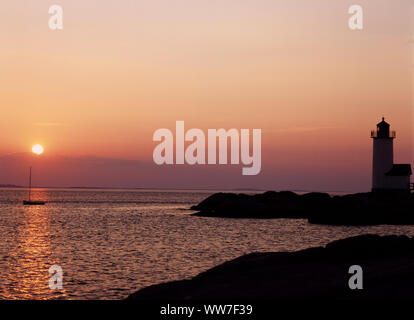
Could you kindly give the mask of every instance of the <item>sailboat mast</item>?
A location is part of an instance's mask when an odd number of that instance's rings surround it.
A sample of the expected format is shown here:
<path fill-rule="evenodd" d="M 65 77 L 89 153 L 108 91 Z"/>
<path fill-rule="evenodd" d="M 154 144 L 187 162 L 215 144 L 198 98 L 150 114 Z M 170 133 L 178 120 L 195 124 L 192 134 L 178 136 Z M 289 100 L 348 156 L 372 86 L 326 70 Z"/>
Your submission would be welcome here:
<path fill-rule="evenodd" d="M 31 199 L 31 181 L 32 171 L 32 167 L 30 167 L 29 180 L 29 202 Z"/>

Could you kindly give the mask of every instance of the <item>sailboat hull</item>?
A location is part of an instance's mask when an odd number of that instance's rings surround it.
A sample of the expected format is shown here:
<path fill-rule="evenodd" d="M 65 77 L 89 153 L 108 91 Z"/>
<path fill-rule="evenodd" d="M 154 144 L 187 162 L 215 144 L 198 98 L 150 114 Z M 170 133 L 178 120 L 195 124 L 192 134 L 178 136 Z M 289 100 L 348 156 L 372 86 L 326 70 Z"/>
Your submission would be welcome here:
<path fill-rule="evenodd" d="M 23 203 L 23 205 L 45 205 L 46 202 L 42 201 L 28 201 L 24 200 Z"/>

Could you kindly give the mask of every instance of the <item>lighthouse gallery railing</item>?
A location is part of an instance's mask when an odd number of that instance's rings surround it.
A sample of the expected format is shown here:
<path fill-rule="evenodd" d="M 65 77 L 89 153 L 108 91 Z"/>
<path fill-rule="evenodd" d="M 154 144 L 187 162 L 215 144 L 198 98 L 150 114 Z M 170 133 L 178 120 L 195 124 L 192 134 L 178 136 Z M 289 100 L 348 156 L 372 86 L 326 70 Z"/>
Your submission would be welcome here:
<path fill-rule="evenodd" d="M 371 133 L 371 138 L 378 138 L 378 132 L 376 130 L 372 130 Z M 396 138 L 396 131 L 390 131 L 390 133 L 388 137 L 383 137 L 386 138 Z"/>

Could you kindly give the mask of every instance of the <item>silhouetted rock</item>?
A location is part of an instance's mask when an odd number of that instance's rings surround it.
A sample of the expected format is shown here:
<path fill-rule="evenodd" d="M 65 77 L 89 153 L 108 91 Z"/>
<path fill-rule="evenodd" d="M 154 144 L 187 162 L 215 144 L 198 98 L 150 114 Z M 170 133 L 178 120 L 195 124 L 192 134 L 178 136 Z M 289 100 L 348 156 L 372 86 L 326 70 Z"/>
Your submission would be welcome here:
<path fill-rule="evenodd" d="M 225 263 L 200 274 L 191 280 L 177 281 L 155 285 L 145 288 L 131 295 L 128 299 L 151 300 L 204 300 L 212 299 L 217 300 L 232 299 L 238 301 L 245 299 L 253 300 L 310 299 L 317 299 L 321 301 L 333 299 L 414 299 L 414 238 L 409 238 L 405 236 L 390 236 L 382 237 L 375 235 L 365 235 L 332 242 L 325 247 L 318 247 L 290 253 L 253 253 Z M 348 273 L 351 265 L 360 265 L 363 269 L 363 290 L 350 290 L 348 284 L 349 279 L 352 275 Z"/>
<path fill-rule="evenodd" d="M 216 217 L 243 218 L 306 218 L 305 212 L 301 208 L 301 196 L 289 191 L 281 192 L 276 192 L 270 191 L 263 194 L 249 195 L 242 194 L 222 193 L 215 194 L 209 197 L 197 205 L 190 209 L 200 211 L 194 215 Z"/>
<path fill-rule="evenodd" d="M 332 197 L 326 193 L 311 193 L 300 195 L 290 192 L 277 192 L 271 191 L 263 194 L 247 195 L 243 194 L 223 193 L 214 194 L 190 209 L 199 211 L 193 215 L 200 216 L 234 218 L 296 218 L 308 219 L 309 223 L 339 225 L 366 225 L 389 224 L 414 224 L 414 195 L 402 193 L 363 193 Z"/>

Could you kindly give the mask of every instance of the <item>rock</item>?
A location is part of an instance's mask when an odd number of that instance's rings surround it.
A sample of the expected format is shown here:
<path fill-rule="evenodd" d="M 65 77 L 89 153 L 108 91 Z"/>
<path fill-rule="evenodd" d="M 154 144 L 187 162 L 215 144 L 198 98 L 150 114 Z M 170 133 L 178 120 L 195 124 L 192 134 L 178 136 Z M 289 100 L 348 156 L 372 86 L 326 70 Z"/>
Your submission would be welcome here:
<path fill-rule="evenodd" d="M 289 191 L 279 192 L 270 191 L 265 193 L 252 195 L 225 193 L 220 193 L 212 195 L 191 209 L 199 211 L 193 215 L 199 216 L 233 218 L 283 218 L 306 219 L 311 223 L 318 224 L 343 225 L 367 225 L 390 224 L 414 224 L 414 196 L 409 194 L 393 193 L 363 193 L 332 197 L 326 193 L 310 193 L 299 195 Z"/>
<path fill-rule="evenodd" d="M 326 300 L 349 299 L 414 299 L 412 292 L 414 285 L 414 239 L 403 236 L 390 236 L 382 237 L 375 235 L 365 235 L 332 242 L 325 247 L 312 248 L 296 252 L 286 253 L 253 253 L 225 263 L 200 274 L 191 280 L 176 281 L 147 287 L 131 295 L 128 299 L 147 300 L 166 300 L 170 301 L 191 300 L 234 300 L 238 301 L 243 299 L 254 300 L 281 300 L 322 299 Z M 362 266 L 363 270 L 364 290 L 349 290 L 348 281 L 351 276 L 348 272 L 350 266 L 356 264 Z"/>

